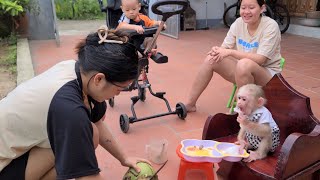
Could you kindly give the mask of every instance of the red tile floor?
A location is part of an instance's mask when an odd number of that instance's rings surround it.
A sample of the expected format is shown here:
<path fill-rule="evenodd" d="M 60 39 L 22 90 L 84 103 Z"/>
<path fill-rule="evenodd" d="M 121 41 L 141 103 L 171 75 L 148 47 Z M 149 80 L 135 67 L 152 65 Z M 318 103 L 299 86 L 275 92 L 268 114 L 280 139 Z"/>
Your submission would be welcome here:
<path fill-rule="evenodd" d="M 198 101 L 198 111 L 194 113 L 188 114 L 186 120 L 181 120 L 175 115 L 166 116 L 130 124 L 130 128 L 127 134 L 122 133 L 119 126 L 119 115 L 124 113 L 131 117 L 130 103 L 131 103 L 130 97 L 136 95 L 138 91 L 124 92 L 115 98 L 115 106 L 112 108 L 108 108 L 105 121 L 120 145 L 128 155 L 137 156 L 147 158 L 145 151 L 145 146 L 151 139 L 164 138 L 169 141 L 168 157 L 169 161 L 162 171 L 159 174 L 160 179 L 169 180 L 177 179 L 179 167 L 179 159 L 175 153 L 175 149 L 181 140 L 189 138 L 201 139 L 202 132 L 205 121 L 208 115 L 220 112 L 227 112 L 226 104 L 232 89 L 232 84 L 227 82 L 217 75 L 215 75 L 208 87 Z M 160 36 L 158 42 L 159 51 L 169 56 L 169 62 L 166 64 L 156 64 L 151 61 L 148 76 L 154 91 L 166 91 L 166 97 L 169 101 L 172 108 L 174 108 L 177 102 L 184 102 L 187 96 L 198 69 L 206 54 L 213 45 L 220 45 L 228 29 L 221 28 L 204 31 L 193 31 L 181 32 L 179 40 L 174 39 L 164 36 Z M 282 35 L 282 55 L 286 60 L 285 68 L 282 74 L 289 83 L 300 92 L 310 97 L 312 110 L 316 117 L 320 119 L 320 111 L 319 107 L 320 99 L 320 39 L 309 38 L 287 34 Z M 35 72 L 37 75 L 56 63 L 63 60 L 76 58 L 74 51 L 75 43 L 85 36 L 79 35 L 77 36 L 61 36 L 61 46 L 57 47 L 54 40 L 33 41 L 29 41 Z M 97 149 L 99 165 L 101 168 L 103 176 L 107 179 L 121 179 L 127 168 L 121 166 L 118 161 L 100 148 Z M 166 111 L 164 102 L 154 97 L 147 93 L 147 98 L 145 102 L 138 102 L 135 107 L 138 117 L 152 115 Z M 202 179 L 204 178 L 200 173 L 192 172 L 188 175 L 188 179 Z M 153 165 L 157 169 L 159 165 Z"/>

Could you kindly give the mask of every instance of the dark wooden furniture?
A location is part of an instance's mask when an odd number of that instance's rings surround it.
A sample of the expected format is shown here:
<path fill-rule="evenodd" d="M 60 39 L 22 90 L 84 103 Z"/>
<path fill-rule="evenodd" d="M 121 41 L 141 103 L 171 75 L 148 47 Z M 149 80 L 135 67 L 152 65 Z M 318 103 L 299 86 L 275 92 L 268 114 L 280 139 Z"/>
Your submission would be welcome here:
<path fill-rule="evenodd" d="M 221 167 L 217 173 L 226 175 L 230 179 L 234 180 L 239 179 L 251 179 L 249 180 L 259 179 L 320 179 L 320 122 L 312 113 L 310 105 L 310 98 L 305 96 L 298 92 L 289 85 L 280 74 L 276 74 L 273 78 L 264 88 L 268 102 L 267 107 L 271 112 L 280 129 L 280 136 L 281 144 L 273 154 L 268 155 L 265 159 L 259 160 L 249 163 L 240 162 L 236 163 L 231 163 L 224 161 L 220 162 Z M 218 141 L 227 142 L 232 142 L 236 141 L 236 137 L 239 130 L 239 126 L 236 120 L 237 114 L 233 115 L 228 115 L 220 113 L 213 116 L 209 116 L 204 126 L 202 139 L 209 140 L 213 139 Z M 230 168 L 224 168 L 228 166 Z"/>

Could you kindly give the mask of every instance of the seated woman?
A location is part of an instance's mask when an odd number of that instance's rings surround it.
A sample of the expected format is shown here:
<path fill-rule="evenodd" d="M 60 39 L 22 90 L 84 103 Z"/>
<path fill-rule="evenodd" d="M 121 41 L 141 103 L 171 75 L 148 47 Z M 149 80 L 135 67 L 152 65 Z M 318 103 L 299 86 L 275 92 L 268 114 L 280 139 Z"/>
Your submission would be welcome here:
<path fill-rule="evenodd" d="M 274 74 L 281 72 L 280 63 L 281 56 L 280 53 L 280 48 L 281 34 L 277 22 L 270 18 L 262 15 L 266 8 L 264 0 L 242 0 L 240 8 L 240 17 L 231 26 L 221 46 L 221 47 L 214 46 L 208 54 L 197 75 L 186 103 L 186 107 L 188 112 L 196 111 L 196 102 L 209 83 L 212 77 L 214 72 L 216 72 L 228 81 L 234 83 L 239 87 L 246 84 L 253 83 L 263 86 L 272 78 Z"/>
<path fill-rule="evenodd" d="M 132 167 L 139 171 L 136 162 L 148 160 L 128 156 L 123 152 L 103 121 L 106 110 L 106 100 L 118 94 L 133 82 L 138 75 L 138 57 L 135 46 L 128 42 L 128 37 L 121 33 L 101 29 L 96 33 L 90 34 L 77 45 L 78 60 L 67 60 L 57 64 L 45 72 L 21 84 L 0 101 L 0 179 L 102 179 L 98 165 L 95 149 L 99 144 L 120 162 L 122 166 Z"/>

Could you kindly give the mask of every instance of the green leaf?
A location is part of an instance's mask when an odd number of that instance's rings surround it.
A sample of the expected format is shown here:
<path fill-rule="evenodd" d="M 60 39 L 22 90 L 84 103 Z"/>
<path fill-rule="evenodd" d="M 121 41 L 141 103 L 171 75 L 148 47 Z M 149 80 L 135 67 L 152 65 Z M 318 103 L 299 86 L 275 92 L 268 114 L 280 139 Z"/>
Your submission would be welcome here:
<path fill-rule="evenodd" d="M 10 11 L 12 8 L 13 7 L 7 7 L 5 11 Z M 14 11 L 14 10 L 13 9 L 13 11 Z"/>

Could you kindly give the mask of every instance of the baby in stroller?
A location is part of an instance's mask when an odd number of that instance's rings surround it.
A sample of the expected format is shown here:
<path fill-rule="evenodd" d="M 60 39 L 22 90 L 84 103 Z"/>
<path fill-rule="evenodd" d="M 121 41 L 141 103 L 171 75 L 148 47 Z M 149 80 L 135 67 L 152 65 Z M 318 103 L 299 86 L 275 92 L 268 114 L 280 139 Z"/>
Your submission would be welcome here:
<path fill-rule="evenodd" d="M 123 29 L 128 29 L 135 30 L 138 34 L 143 34 L 145 30 L 143 29 L 146 28 L 156 26 L 160 26 L 161 21 L 152 20 L 146 15 L 142 13 L 141 12 L 141 3 L 137 0 L 121 0 L 121 6 L 120 6 L 123 13 L 118 21 L 118 25 L 116 29 L 116 30 Z M 141 50 L 142 49 L 144 49 L 150 46 L 154 46 L 156 47 L 151 47 L 151 53 L 152 57 L 150 58 L 154 60 L 158 63 L 166 63 L 167 61 L 167 57 L 163 57 L 162 53 L 157 53 L 156 46 L 151 44 L 153 38 L 151 37 L 145 37 L 142 46 Z M 166 29 L 166 25 L 164 23 L 163 29 Z"/>
<path fill-rule="evenodd" d="M 141 13 L 140 14 L 141 7 L 141 3 L 137 0 L 122 0 L 121 3 L 121 8 L 123 13 L 120 18 L 118 22 L 119 23 L 116 29 L 129 29 L 136 30 L 139 34 L 143 34 L 144 30 L 144 27 L 160 26 L 161 21 L 152 20 L 147 16 Z M 164 29 L 166 29 L 166 25 L 164 25 Z"/>
<path fill-rule="evenodd" d="M 136 31 L 137 33 L 142 34 L 144 33 L 146 29 L 156 26 L 160 26 L 161 21 L 152 20 L 147 16 L 148 12 L 148 0 L 107 0 L 107 6 L 104 8 L 102 0 L 98 0 L 102 11 L 107 13 L 107 21 L 106 23 L 108 27 L 116 30 L 123 29 Z M 155 43 L 152 43 L 152 37 L 141 36 L 140 46 L 141 50 L 150 49 L 150 53 L 151 57 L 149 57 L 157 63 L 168 63 L 168 57 L 163 55 L 159 52 L 157 52 Z M 167 25 L 163 24 L 163 29 L 165 29 Z M 153 46 L 149 48 L 149 46 Z"/>

